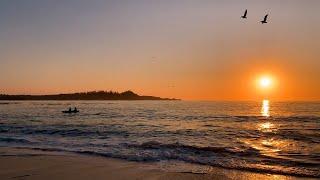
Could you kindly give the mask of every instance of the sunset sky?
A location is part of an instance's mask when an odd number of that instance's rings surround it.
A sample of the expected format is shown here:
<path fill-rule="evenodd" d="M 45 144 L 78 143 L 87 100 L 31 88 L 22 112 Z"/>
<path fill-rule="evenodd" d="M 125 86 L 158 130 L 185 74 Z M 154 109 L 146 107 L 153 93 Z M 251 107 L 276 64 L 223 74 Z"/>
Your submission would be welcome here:
<path fill-rule="evenodd" d="M 132 90 L 138 94 L 180 98 L 190 100 L 258 100 L 264 98 L 279 100 L 320 100 L 320 0 L 314 0 L 189 0 L 49 0 L 0 0 L 0 94 L 48 94 L 102 90 L 112 90 L 117 91 Z M 272 77 L 272 87 L 266 88 L 259 87 L 258 79 L 264 76 Z M 268 23 L 262 25 L 260 22 L 265 14 L 269 14 Z M 248 11 L 248 19 L 240 19 L 246 8 Z"/>

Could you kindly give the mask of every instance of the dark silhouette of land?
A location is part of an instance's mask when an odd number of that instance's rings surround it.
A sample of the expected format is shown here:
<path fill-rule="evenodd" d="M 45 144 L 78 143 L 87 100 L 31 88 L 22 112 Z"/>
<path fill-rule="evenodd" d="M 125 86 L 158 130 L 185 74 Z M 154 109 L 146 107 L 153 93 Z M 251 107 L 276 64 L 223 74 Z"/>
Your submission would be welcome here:
<path fill-rule="evenodd" d="M 178 100 L 180 99 L 168 98 L 163 98 L 152 96 L 141 96 L 131 91 L 126 91 L 121 93 L 117 92 L 109 91 L 93 91 L 89 92 L 73 93 L 67 94 L 45 95 L 12 95 L 0 94 L 0 100 Z"/>

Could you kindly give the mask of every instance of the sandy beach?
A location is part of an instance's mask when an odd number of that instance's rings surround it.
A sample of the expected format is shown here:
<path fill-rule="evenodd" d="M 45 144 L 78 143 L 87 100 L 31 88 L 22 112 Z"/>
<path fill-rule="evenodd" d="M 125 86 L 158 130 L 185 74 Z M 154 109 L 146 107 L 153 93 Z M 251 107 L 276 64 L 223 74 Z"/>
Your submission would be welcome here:
<path fill-rule="evenodd" d="M 148 163 L 141 163 L 109 158 L 71 153 L 35 150 L 15 148 L 0 147 L 0 175 L 1 179 L 287 179 L 304 179 L 302 178 L 289 176 L 254 173 L 235 170 L 228 170 L 220 168 L 213 168 L 212 173 L 205 174 L 201 174 L 186 172 L 172 172 L 163 170 L 158 168 L 152 164 Z"/>

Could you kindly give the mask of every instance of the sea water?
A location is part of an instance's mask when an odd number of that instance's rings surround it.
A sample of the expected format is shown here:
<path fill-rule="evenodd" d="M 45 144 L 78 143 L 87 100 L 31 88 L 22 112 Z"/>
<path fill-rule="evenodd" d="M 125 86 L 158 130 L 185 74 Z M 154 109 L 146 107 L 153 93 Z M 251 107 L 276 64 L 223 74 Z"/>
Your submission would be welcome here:
<path fill-rule="evenodd" d="M 33 148 L 45 150 L 68 151 L 124 159 L 132 161 L 155 162 L 168 162 L 172 161 L 202 166 L 219 167 L 251 171 L 314 177 L 320 177 L 320 102 L 275 102 L 264 100 L 255 102 L 163 101 L 0 101 L 0 146 Z M 76 106 L 80 112 L 75 114 L 65 114 L 60 111 Z"/>

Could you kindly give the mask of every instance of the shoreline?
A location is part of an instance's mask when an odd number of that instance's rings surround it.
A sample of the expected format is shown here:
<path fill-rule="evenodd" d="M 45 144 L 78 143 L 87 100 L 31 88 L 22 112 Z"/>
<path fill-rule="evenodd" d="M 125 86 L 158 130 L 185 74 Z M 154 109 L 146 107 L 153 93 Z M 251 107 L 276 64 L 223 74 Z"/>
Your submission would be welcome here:
<path fill-rule="evenodd" d="M 83 154 L 68 152 L 46 151 L 29 149 L 27 148 L 0 147 L 0 175 L 1 179 L 170 179 L 242 179 L 284 179 L 288 180 L 303 179 L 313 179 L 315 178 L 300 177 L 285 175 L 272 174 L 237 170 L 227 169 L 216 167 L 210 167 L 210 173 L 202 173 L 180 170 L 182 171 L 170 171 L 170 168 L 160 168 L 159 163 L 139 162 L 135 162 L 119 159 Z M 161 165 L 165 167 L 171 163 L 164 161 Z"/>

